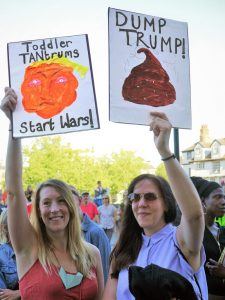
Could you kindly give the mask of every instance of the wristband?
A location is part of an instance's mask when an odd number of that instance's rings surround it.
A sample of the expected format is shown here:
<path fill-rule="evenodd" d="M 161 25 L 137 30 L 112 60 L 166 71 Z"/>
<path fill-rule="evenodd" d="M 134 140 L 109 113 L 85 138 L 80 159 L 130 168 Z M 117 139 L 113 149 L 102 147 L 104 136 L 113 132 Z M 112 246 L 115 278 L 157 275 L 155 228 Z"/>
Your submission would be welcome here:
<path fill-rule="evenodd" d="M 165 158 L 161 158 L 162 161 L 166 161 L 171 159 L 175 159 L 176 158 L 174 154 L 173 154 L 170 156 Z"/>

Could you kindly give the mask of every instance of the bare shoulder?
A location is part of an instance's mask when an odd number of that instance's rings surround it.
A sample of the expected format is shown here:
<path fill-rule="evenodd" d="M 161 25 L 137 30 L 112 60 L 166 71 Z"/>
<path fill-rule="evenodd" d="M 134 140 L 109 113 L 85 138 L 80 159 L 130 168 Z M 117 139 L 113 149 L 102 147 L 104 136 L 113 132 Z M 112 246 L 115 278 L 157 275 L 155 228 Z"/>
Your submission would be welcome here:
<path fill-rule="evenodd" d="M 37 260 L 38 258 L 37 247 L 32 247 L 31 246 L 30 251 L 22 251 L 18 254 L 16 255 L 17 259 L 17 269 L 19 277 L 20 278 L 22 278 L 34 264 Z"/>
<path fill-rule="evenodd" d="M 98 248 L 94 245 L 90 243 L 87 243 L 90 250 L 92 254 L 96 256 L 97 255 L 101 256 L 100 255 L 100 252 Z"/>

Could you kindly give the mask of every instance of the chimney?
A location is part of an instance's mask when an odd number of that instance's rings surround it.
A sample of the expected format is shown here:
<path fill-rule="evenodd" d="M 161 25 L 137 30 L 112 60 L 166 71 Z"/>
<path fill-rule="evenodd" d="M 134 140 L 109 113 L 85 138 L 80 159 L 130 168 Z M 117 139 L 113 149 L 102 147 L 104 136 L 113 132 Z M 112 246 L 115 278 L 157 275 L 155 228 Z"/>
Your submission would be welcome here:
<path fill-rule="evenodd" d="M 209 136 L 209 133 L 208 126 L 205 124 L 201 126 L 200 133 L 200 143 L 207 144 L 211 142 L 211 140 Z"/>

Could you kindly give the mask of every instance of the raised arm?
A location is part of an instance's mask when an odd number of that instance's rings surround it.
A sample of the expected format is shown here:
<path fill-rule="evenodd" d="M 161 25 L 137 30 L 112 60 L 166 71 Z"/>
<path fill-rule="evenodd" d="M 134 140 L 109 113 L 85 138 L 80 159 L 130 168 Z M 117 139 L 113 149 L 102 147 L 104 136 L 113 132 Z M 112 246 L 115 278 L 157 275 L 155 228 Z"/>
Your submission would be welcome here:
<path fill-rule="evenodd" d="M 35 240 L 35 235 L 32 227 L 28 218 L 26 207 L 26 199 L 22 183 L 22 162 L 21 139 L 12 139 L 12 127 L 11 116 L 17 104 L 17 97 L 14 91 L 10 88 L 5 88 L 5 96 L 2 101 L 1 106 L 2 112 L 3 110 L 10 121 L 8 145 L 6 161 L 6 174 L 5 172 L 6 187 L 8 194 L 8 224 L 10 237 L 14 250 L 16 254 L 19 268 L 20 270 L 20 257 L 24 257 L 25 261 L 29 262 L 29 254 L 31 249 L 34 244 Z"/>
<path fill-rule="evenodd" d="M 197 270 L 200 265 L 200 251 L 202 244 L 204 232 L 204 217 L 201 202 L 197 192 L 193 184 L 179 163 L 176 159 L 171 158 L 164 161 L 171 188 L 182 214 L 181 222 L 177 230 L 177 240 L 181 250 L 192 267 Z M 157 149 L 162 159 L 169 158 L 172 154 L 169 147 L 169 141 L 171 130 L 171 125 L 165 114 L 160 112 L 151 113 L 152 119 L 150 126 L 150 130 L 152 130 L 154 134 L 154 141 Z"/>

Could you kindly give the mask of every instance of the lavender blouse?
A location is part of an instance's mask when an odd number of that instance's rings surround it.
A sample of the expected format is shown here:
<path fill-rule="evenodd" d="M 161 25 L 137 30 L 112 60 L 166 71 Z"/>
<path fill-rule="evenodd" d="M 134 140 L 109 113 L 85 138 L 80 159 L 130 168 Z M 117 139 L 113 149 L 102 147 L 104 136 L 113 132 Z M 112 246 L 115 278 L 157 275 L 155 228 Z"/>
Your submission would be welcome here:
<path fill-rule="evenodd" d="M 176 237 L 176 230 L 177 228 L 170 224 L 168 224 L 158 232 L 154 234 L 150 237 L 143 235 L 143 243 L 140 251 L 136 261 L 133 265 L 144 267 L 152 263 L 156 264 L 160 266 L 174 271 L 178 273 L 183 276 L 190 281 L 192 285 L 199 300 L 201 299 L 208 300 L 208 291 L 205 273 L 204 269 L 205 257 L 205 252 L 202 246 L 201 253 L 201 265 L 197 272 L 194 272 L 191 267 L 188 263 L 184 258 L 180 252 Z M 135 300 L 135 299 L 129 290 L 128 279 L 128 269 L 122 269 L 119 274 L 117 290 L 117 299 L 122 300 Z M 199 286 L 197 284 L 194 278 L 194 274 L 197 279 Z M 202 298 L 200 297 L 202 292 Z M 201 293 L 200 292 L 199 287 L 200 287 Z"/>

